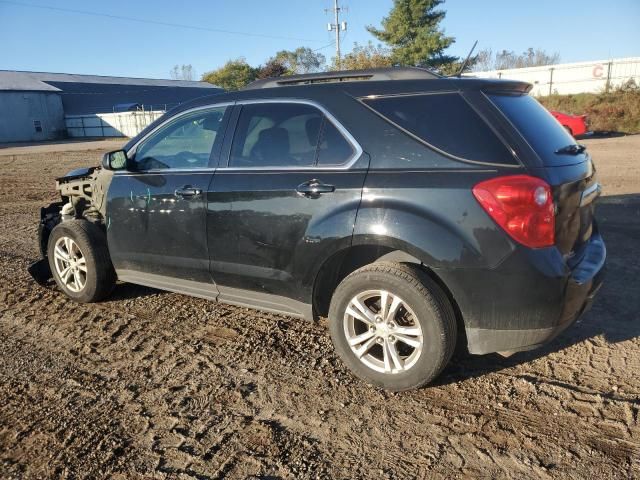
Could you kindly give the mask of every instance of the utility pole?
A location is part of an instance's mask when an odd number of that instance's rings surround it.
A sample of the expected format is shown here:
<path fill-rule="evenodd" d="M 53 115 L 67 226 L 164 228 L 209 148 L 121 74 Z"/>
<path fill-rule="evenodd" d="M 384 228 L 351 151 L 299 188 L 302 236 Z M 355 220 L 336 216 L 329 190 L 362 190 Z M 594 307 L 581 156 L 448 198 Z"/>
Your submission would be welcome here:
<path fill-rule="evenodd" d="M 341 24 L 339 17 L 340 13 L 344 8 L 339 7 L 338 0 L 334 0 L 334 9 L 326 9 L 325 12 L 328 12 L 329 10 L 333 10 L 334 16 L 334 23 L 328 23 L 327 27 L 328 31 L 335 31 L 336 57 L 336 63 L 338 68 L 340 68 L 341 64 L 340 33 L 342 31 L 347 31 L 347 22 L 343 21 Z"/>

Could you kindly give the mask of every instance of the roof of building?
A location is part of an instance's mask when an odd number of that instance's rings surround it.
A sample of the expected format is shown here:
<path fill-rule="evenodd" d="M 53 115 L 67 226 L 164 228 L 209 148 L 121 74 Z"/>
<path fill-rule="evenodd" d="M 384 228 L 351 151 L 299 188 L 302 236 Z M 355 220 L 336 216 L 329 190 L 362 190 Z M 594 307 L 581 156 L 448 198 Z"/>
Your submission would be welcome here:
<path fill-rule="evenodd" d="M 30 74 L 30 72 L 4 71 L 0 70 L 0 91 L 53 91 L 51 92 L 59 91 L 59 89 L 48 84 L 39 79 L 38 77 Z"/>
<path fill-rule="evenodd" d="M 113 111 L 115 105 L 126 103 L 134 103 L 142 105 L 146 108 L 167 109 L 198 97 L 223 92 L 220 88 L 206 82 L 194 81 L 137 78 L 56 73 L 15 71 L 0 70 L 0 91 L 49 92 L 61 95 L 65 113 L 70 114 L 104 113 Z"/>
<path fill-rule="evenodd" d="M 55 87 L 51 88 L 50 83 L 79 83 L 102 84 L 133 85 L 177 87 L 220 88 L 207 82 L 197 81 L 140 78 L 59 73 L 19 71 L 0 70 L 0 90 L 33 91 L 57 91 Z"/>

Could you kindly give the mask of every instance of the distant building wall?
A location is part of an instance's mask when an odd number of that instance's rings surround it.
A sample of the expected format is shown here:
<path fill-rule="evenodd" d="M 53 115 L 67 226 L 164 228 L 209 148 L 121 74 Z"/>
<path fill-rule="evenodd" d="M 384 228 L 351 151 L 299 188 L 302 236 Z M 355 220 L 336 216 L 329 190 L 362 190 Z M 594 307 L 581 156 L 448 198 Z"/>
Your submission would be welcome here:
<path fill-rule="evenodd" d="M 40 141 L 60 138 L 66 135 L 62 102 L 59 93 L 16 91 L 0 91 L 0 142 Z"/>
<path fill-rule="evenodd" d="M 563 64 L 526 68 L 476 72 L 464 75 L 482 78 L 496 78 L 520 80 L 533 84 L 532 95 L 537 96 L 543 96 L 553 94 L 594 93 L 601 93 L 619 87 L 632 79 L 640 87 L 640 56 L 619 59 Z"/>
<path fill-rule="evenodd" d="M 66 130 L 69 137 L 132 137 L 138 134 L 151 123 L 162 116 L 166 112 L 162 111 L 137 111 L 135 112 L 104 113 L 81 115 L 66 115 L 65 120 Z"/>

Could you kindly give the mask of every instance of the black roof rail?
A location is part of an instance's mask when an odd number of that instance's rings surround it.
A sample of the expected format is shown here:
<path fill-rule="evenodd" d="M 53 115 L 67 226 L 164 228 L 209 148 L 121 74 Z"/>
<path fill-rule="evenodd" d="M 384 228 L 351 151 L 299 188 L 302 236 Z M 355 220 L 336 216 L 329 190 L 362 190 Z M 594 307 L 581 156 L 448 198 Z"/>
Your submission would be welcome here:
<path fill-rule="evenodd" d="M 336 71 L 276 77 L 272 77 L 255 81 L 242 88 L 245 90 L 290 86 L 355 81 L 399 80 L 436 79 L 442 77 L 434 72 L 424 68 L 414 67 L 391 67 L 389 68 L 378 68 L 362 70 Z"/>

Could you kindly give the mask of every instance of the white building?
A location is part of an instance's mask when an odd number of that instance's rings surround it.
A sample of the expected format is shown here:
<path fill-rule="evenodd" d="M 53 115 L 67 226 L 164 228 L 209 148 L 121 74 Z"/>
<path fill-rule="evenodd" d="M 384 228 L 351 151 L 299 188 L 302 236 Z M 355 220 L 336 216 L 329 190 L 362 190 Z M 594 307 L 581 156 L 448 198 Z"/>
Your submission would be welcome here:
<path fill-rule="evenodd" d="M 640 87 L 640 57 L 629 57 L 617 59 L 571 63 L 525 68 L 468 73 L 464 75 L 485 78 L 499 78 L 521 80 L 533 84 L 532 94 L 536 96 L 543 96 L 552 94 L 595 93 L 600 93 L 620 86 L 631 80 Z"/>

